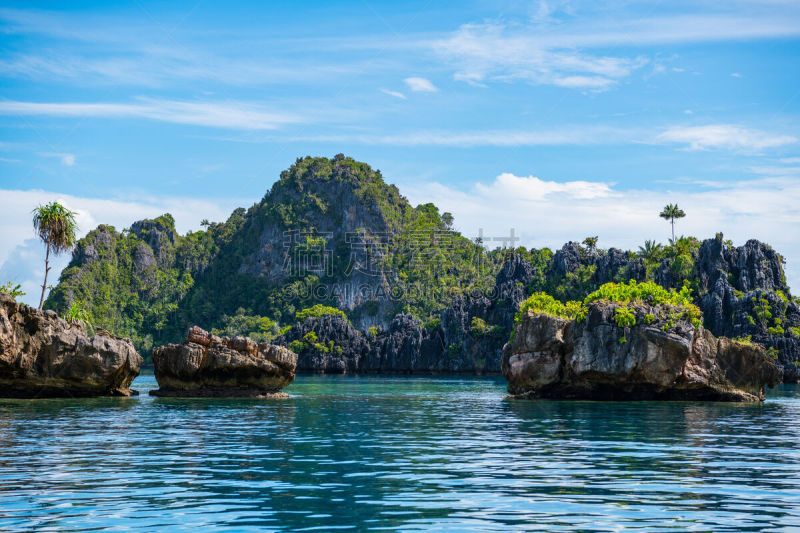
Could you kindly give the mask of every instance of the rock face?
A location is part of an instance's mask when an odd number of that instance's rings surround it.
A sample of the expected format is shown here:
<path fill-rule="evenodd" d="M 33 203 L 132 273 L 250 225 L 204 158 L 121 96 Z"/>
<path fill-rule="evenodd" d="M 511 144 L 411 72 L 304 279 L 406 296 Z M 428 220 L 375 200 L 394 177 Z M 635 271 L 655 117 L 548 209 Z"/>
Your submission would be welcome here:
<path fill-rule="evenodd" d="M 514 253 L 503 265 L 496 277 L 495 291 L 491 298 L 481 293 L 456 297 L 451 305 L 435 314 L 438 321 L 427 325 L 408 314 L 397 314 L 386 327 L 377 327 L 374 333 L 360 331 L 340 316 L 327 316 L 295 324 L 289 331 L 275 340 L 276 344 L 287 346 L 293 341 L 300 341 L 312 331 L 318 340 L 318 346 L 309 345 L 299 353 L 297 370 L 303 372 L 332 373 L 398 373 L 421 374 L 442 373 L 499 374 L 501 369 L 502 348 L 510 333 L 516 311 L 526 296 L 525 288 L 535 274 L 533 266 Z M 474 318 L 482 319 L 489 326 L 484 332 L 471 327 Z"/>
<path fill-rule="evenodd" d="M 59 317 L 52 311 L 41 311 L 17 302 L 8 295 L 0 293 L 0 397 L 81 397 L 111 395 L 116 396 L 129 396 L 136 393 L 128 388 L 138 374 L 142 360 L 130 340 L 111 335 L 101 330 L 93 337 L 89 336 L 82 325 L 69 322 Z"/>
<path fill-rule="evenodd" d="M 191 327 L 186 341 L 180 344 L 171 344 L 154 349 L 152 356 L 157 380 L 160 388 L 149 393 L 156 396 L 220 397 L 261 397 L 280 396 L 279 390 L 288 385 L 294 380 L 297 355 L 286 348 L 265 343 L 256 343 L 245 337 L 219 338 L 197 327 Z"/>
<path fill-rule="evenodd" d="M 664 316 L 663 309 L 644 306 L 635 307 L 636 325 L 629 327 L 619 327 L 614 320 L 616 304 L 600 302 L 591 305 L 586 320 L 579 322 L 528 311 L 516 327 L 514 339 L 504 347 L 503 373 L 509 383 L 508 391 L 513 395 L 523 397 L 624 400 L 679 400 L 754 401 L 763 400 L 764 385 L 773 386 L 782 379 L 782 369 L 766 352 L 762 346 L 744 344 L 717 337 L 703 327 L 697 328 L 683 319 L 672 325 L 657 317 L 648 324 L 648 318 Z"/>

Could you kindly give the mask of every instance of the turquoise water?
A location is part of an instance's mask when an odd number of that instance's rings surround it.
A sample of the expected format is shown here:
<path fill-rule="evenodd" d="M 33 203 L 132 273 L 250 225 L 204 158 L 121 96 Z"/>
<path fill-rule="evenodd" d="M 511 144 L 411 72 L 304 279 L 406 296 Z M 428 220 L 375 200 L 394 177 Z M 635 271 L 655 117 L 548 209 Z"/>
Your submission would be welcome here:
<path fill-rule="evenodd" d="M 703 530 L 788 529 L 800 526 L 800 390 L 794 385 L 773 390 L 764 405 L 677 403 L 607 403 L 503 400 L 504 382 L 499 378 L 301 376 L 288 390 L 291 400 L 155 399 L 145 393 L 156 384 L 152 376 L 140 376 L 133 386 L 144 393 L 133 399 L 0 400 L 0 530 L 209 530 L 438 530 L 645 529 Z"/>

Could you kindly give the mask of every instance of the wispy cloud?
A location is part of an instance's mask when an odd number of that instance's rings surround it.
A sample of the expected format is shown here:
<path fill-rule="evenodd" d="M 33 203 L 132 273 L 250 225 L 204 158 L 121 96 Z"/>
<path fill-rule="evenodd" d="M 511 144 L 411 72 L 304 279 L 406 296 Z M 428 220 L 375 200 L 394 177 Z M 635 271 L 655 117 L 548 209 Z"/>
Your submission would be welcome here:
<path fill-rule="evenodd" d="M 726 125 L 652 127 L 623 127 L 573 124 L 554 128 L 539 127 L 528 130 L 486 130 L 474 131 L 452 130 L 427 130 L 400 132 L 388 135 L 379 133 L 373 134 L 351 134 L 313 135 L 298 137 L 283 137 L 289 141 L 352 143 L 371 145 L 408 146 L 440 146 L 468 148 L 478 146 L 511 147 L 524 146 L 574 146 L 640 144 L 678 145 L 679 149 L 698 150 L 716 149 L 749 154 L 757 154 L 771 148 L 777 148 L 795 143 L 799 140 L 792 135 L 768 132 L 744 126 Z"/>
<path fill-rule="evenodd" d="M 452 36 L 435 42 L 434 48 L 439 55 L 456 66 L 455 79 L 479 84 L 488 80 L 501 81 L 522 80 L 538 84 L 544 84 L 576 89 L 605 90 L 648 62 L 642 56 L 633 58 L 590 55 L 558 48 L 543 40 L 533 37 L 523 30 L 513 29 L 501 24 L 462 25 Z"/>
<path fill-rule="evenodd" d="M 429 80 L 425 78 L 417 77 L 408 77 L 404 81 L 411 91 L 418 92 L 437 92 L 438 88 Z"/>
<path fill-rule="evenodd" d="M 62 153 L 48 152 L 38 154 L 43 157 L 55 157 L 60 159 L 61 163 L 65 166 L 71 167 L 75 165 L 76 159 L 75 155 L 70 153 Z"/>
<path fill-rule="evenodd" d="M 764 131 L 731 124 L 715 124 L 717 125 L 693 126 L 681 126 L 671 127 L 656 137 L 656 142 L 684 144 L 690 150 L 726 149 L 748 153 L 757 153 L 769 148 L 774 148 L 796 143 L 799 139 L 791 135 L 770 133 Z"/>
<path fill-rule="evenodd" d="M 399 99 L 406 100 L 407 98 L 403 93 L 396 91 L 385 89 L 380 89 L 383 93 Z"/>
<path fill-rule="evenodd" d="M 251 130 L 272 130 L 286 124 L 301 122 L 301 117 L 294 114 L 269 110 L 261 106 L 248 103 L 231 101 L 221 102 L 203 102 L 143 99 L 138 103 L 56 103 L 9 101 L 0 102 L 0 114 L 9 115 L 38 115 L 60 117 L 136 118 L 140 118 L 173 123 L 221 128 Z"/>
<path fill-rule="evenodd" d="M 569 126 L 561 128 L 526 130 L 500 130 L 460 131 L 456 130 L 412 131 L 388 135 L 378 134 L 349 134 L 313 135 L 298 137 L 288 137 L 284 140 L 296 141 L 354 143 L 371 145 L 410 146 L 439 146 L 458 147 L 491 146 L 503 147 L 611 144 L 622 142 L 633 142 L 636 135 L 642 133 L 636 130 L 597 126 Z"/>
<path fill-rule="evenodd" d="M 484 86 L 487 82 L 520 80 L 533 83 L 596 91 L 609 89 L 653 59 L 652 47 L 674 44 L 731 41 L 793 37 L 800 35 L 800 5 L 790 2 L 740 3 L 735 10 L 707 3 L 692 4 L 691 9 L 683 9 L 683 13 L 669 14 L 649 9 L 642 13 L 633 3 L 623 2 L 612 10 L 602 3 L 587 2 L 571 4 L 555 10 L 547 3 L 540 3 L 540 8 L 527 20 L 508 18 L 465 24 L 450 34 L 432 41 L 432 49 L 455 69 L 454 79 Z M 666 72 L 666 65 L 656 65 L 653 70 Z M 672 72 L 680 72 L 682 68 L 673 68 Z M 611 55 L 606 51 L 613 48 L 615 52 Z"/>

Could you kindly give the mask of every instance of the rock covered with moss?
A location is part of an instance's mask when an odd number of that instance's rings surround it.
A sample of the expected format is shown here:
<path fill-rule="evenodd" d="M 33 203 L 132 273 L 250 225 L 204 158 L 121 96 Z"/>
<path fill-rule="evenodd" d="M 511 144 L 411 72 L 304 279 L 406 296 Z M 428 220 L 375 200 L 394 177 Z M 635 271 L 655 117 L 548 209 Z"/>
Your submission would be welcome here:
<path fill-rule="evenodd" d="M 535 305 L 523 310 L 519 316 L 512 341 L 504 347 L 503 373 L 509 383 L 510 394 L 525 397 L 623 400 L 681 400 L 762 401 L 764 385 L 772 386 L 782 379 L 782 369 L 762 346 L 716 337 L 692 319 L 693 311 L 683 306 L 661 303 L 657 299 L 615 302 L 604 299 L 589 300 L 584 308 L 573 313 L 568 309 L 543 311 Z"/>
<path fill-rule="evenodd" d="M 42 311 L 15 301 L 11 296 L 0 293 L 0 397 L 52 397 L 129 396 L 136 393 L 128 388 L 138 374 L 142 360 L 130 340 L 112 335 L 100 329 L 95 336 L 90 336 L 83 325 L 65 320 L 52 311 Z"/>
<path fill-rule="evenodd" d="M 149 393 L 156 396 L 219 397 L 265 397 L 280 396 L 279 391 L 294 381 L 297 355 L 284 347 L 263 343 L 257 343 L 245 337 L 221 338 L 193 326 L 189 331 L 186 341 L 180 344 L 171 344 L 154 349 L 152 356 L 159 389 Z"/>

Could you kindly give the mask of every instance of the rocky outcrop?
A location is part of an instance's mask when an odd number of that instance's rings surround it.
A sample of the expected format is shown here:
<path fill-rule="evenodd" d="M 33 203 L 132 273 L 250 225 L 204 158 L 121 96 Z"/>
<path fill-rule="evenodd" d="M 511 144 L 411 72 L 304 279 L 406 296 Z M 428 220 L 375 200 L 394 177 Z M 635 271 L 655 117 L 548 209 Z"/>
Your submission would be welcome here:
<path fill-rule="evenodd" d="M 778 362 L 783 368 L 785 382 L 800 381 L 800 306 L 797 299 L 792 297 L 783 272 L 784 258 L 767 244 L 752 239 L 737 248 L 724 240 L 721 233 L 714 238 L 703 241 L 692 255 L 694 262 L 691 275 L 696 303 L 703 313 L 703 325 L 716 336 L 739 337 L 750 337 L 752 342 L 777 350 Z M 571 241 L 556 252 L 544 276 L 547 284 L 534 290 L 548 290 L 548 285 L 555 285 L 588 267 L 593 272 L 590 279 L 572 298 L 579 299 L 607 281 L 645 280 L 646 271 L 643 260 L 620 250 L 589 250 Z M 652 273 L 654 281 L 667 288 L 680 289 L 684 280 L 674 272 L 670 260 L 665 257 Z M 768 320 L 758 320 L 756 305 L 766 309 L 771 316 Z"/>
<path fill-rule="evenodd" d="M 718 338 L 703 327 L 696 328 L 686 320 L 669 319 L 670 309 L 642 305 L 635 307 L 636 326 L 619 327 L 614 319 L 617 304 L 599 302 L 591 305 L 586 319 L 579 322 L 528 311 L 517 326 L 513 340 L 504 347 L 503 373 L 509 383 L 508 391 L 517 397 L 622 400 L 684 400 L 751 401 L 763 400 L 764 385 L 774 386 L 782 377 L 782 369 L 760 345 L 738 343 L 726 338 Z"/>
<path fill-rule="evenodd" d="M 245 337 L 221 338 L 193 326 L 189 331 L 186 341 L 180 344 L 171 344 L 154 349 L 152 356 L 159 389 L 149 392 L 155 396 L 221 397 L 281 397 L 286 395 L 278 391 L 294 381 L 297 355 L 284 347 L 263 343 L 257 343 Z"/>
<path fill-rule="evenodd" d="M 30 398 L 51 397 L 128 396 L 136 393 L 128 388 L 138 374 L 142 360 L 130 340 L 114 336 L 100 329 L 95 336 L 89 336 L 83 325 L 62 319 L 54 311 L 41 311 L 16 301 L 8 295 L 0 293 L 0 397 L 23 397 Z"/>

